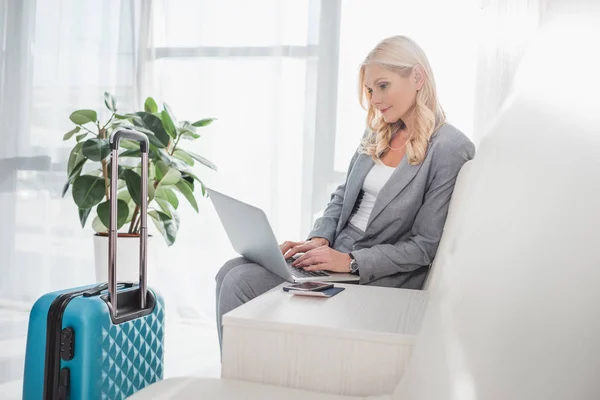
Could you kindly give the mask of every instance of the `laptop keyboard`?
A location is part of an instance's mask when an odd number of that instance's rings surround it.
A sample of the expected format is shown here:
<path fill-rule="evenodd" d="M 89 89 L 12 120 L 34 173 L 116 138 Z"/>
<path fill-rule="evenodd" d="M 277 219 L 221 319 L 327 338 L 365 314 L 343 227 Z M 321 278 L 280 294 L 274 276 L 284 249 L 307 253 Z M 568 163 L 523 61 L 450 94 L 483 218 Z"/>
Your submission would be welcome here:
<path fill-rule="evenodd" d="M 295 260 L 292 258 L 287 260 L 286 259 L 288 268 L 291 272 L 293 276 L 302 278 L 303 277 L 315 277 L 330 276 L 327 272 L 323 271 L 306 271 L 303 269 L 294 267 L 290 264 Z"/>

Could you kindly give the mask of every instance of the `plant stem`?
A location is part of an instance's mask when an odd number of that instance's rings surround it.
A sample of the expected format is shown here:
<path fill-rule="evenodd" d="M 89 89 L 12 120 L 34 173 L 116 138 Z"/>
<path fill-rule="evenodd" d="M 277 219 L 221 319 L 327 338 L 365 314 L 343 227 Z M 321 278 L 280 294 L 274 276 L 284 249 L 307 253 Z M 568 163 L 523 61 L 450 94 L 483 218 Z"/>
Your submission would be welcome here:
<path fill-rule="evenodd" d="M 80 127 L 97 137 L 98 137 L 98 134 L 95 133 L 89 129 L 82 125 L 77 125 Z"/>
<path fill-rule="evenodd" d="M 103 127 L 102 130 L 105 130 L 108 125 L 113 119 L 116 113 L 113 113 L 110 118 Z"/>
<path fill-rule="evenodd" d="M 134 233 L 134 228 L 137 223 L 137 219 L 139 211 L 139 205 L 136 205 L 133 215 L 130 225 L 129 229 L 129 233 Z"/>
<path fill-rule="evenodd" d="M 138 232 L 140 227 L 141 221 L 141 214 L 140 217 L 138 219 L 134 228 L 134 232 L 132 233 L 134 233 Z"/>
<path fill-rule="evenodd" d="M 179 135 L 172 148 L 171 151 L 170 155 L 174 155 L 173 154 L 175 150 L 177 145 L 178 145 L 179 141 L 180 140 L 182 135 Z"/>
<path fill-rule="evenodd" d="M 105 193 L 107 201 L 110 201 L 110 193 L 109 186 L 110 186 L 109 182 L 108 165 L 106 159 L 105 159 L 101 161 L 102 167 L 102 171 L 105 184 Z M 98 138 L 103 139 L 105 135 L 106 131 L 104 129 L 100 129 L 99 131 Z"/>
<path fill-rule="evenodd" d="M 110 200 L 110 196 L 108 172 L 108 168 L 106 160 L 102 160 L 101 162 L 102 166 L 102 171 L 105 183 L 105 192 L 107 200 L 108 201 Z"/>

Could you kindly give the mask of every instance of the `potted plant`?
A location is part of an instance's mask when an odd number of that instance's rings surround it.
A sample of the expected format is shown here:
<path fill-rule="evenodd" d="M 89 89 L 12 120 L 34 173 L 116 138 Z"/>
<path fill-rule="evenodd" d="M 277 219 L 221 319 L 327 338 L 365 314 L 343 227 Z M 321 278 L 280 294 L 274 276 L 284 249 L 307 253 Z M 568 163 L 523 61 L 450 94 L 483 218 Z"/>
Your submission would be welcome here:
<path fill-rule="evenodd" d="M 83 229 L 90 215 L 94 216 L 92 226 L 96 233 L 95 240 L 96 280 L 104 282 L 107 278 L 107 265 L 109 212 L 110 156 L 109 137 L 117 127 L 129 127 L 147 135 L 150 143 L 149 156 L 148 215 L 169 247 L 175 242 L 180 222 L 177 212 L 181 200 L 185 199 L 198 213 L 197 192 L 206 197 L 205 186 L 192 169 L 197 163 L 216 171 L 216 165 L 200 155 L 185 149 L 184 142 L 188 140 L 197 140 L 200 136 L 196 129 L 210 125 L 215 119 L 207 118 L 194 121 L 178 121 L 169 106 L 164 102 L 161 110 L 152 96 L 145 99 L 144 110 L 131 113 L 118 113 L 116 99 L 109 93 L 104 93 L 104 103 L 110 115 L 104 124 L 100 122 L 96 111 L 89 109 L 76 110 L 69 116 L 75 127 L 63 136 L 63 140 L 75 142 L 68 160 L 67 180 L 62 192 L 63 198 L 71 187 L 72 197 L 79 211 L 79 219 Z M 117 227 L 119 231 L 119 243 L 117 247 L 118 280 L 137 280 L 139 264 L 140 197 L 141 163 L 139 144 L 126 140 L 120 141 Z"/>

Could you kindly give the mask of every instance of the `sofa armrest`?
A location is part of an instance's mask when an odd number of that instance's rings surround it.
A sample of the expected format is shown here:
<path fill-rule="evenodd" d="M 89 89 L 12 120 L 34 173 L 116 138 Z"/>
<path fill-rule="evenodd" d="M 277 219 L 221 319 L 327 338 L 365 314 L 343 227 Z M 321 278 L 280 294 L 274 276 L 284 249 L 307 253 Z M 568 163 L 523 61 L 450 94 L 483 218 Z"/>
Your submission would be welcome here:
<path fill-rule="evenodd" d="M 391 393 L 399 381 L 408 363 L 427 301 L 427 293 L 423 291 L 344 284 L 335 284 L 346 289 L 332 298 L 321 298 L 297 296 L 284 292 L 281 285 L 225 315 L 223 319 L 223 341 L 222 378 L 240 380 L 334 394 L 356 396 L 382 395 Z"/>

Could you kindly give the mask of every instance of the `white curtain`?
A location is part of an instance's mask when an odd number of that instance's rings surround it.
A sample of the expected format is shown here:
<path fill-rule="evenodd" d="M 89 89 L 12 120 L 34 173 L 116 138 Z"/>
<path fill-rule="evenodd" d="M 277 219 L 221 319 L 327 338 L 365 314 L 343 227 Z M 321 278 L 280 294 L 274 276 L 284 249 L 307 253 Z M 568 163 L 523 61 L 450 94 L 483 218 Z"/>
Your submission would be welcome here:
<path fill-rule="evenodd" d="M 306 121 L 312 121 L 315 92 L 314 77 L 318 56 L 317 47 L 321 5 L 319 1 L 196 1 L 149 1 L 119 0 L 88 2 L 61 0 L 0 0 L 0 41 L 3 45 L 0 62 L 0 170 L 0 255 L 0 389 L 10 398 L 18 398 L 23 364 L 27 312 L 37 297 L 47 292 L 94 282 L 94 254 L 91 225 L 82 230 L 71 194 L 61 197 L 71 145 L 62 141 L 62 135 L 73 127 L 68 117 L 73 110 L 88 108 L 104 112 L 103 92 L 114 93 L 121 111 L 139 111 L 147 95 L 168 103 L 179 119 L 218 117 L 212 125 L 201 130 L 202 138 L 185 146 L 213 161 L 220 171 L 196 168 L 196 173 L 206 184 L 265 209 L 278 239 L 303 237 L 307 232 L 301 229 L 303 210 L 300 188 L 304 171 L 312 168 L 303 160 L 305 136 L 312 132 Z M 180 209 L 181 224 L 176 243 L 169 249 L 155 231 L 152 253 L 155 268 L 149 272 L 149 280 L 165 297 L 168 314 L 165 375 L 218 375 L 220 371 L 214 312 L 214 275 L 226 259 L 236 256 L 208 199 L 200 198 L 198 214 L 182 202 Z"/>
<path fill-rule="evenodd" d="M 243 0 L 211 1 L 181 0 L 157 1 L 150 6 L 146 60 L 140 75 L 142 97 L 152 96 L 158 101 L 168 103 L 179 120 L 193 120 L 212 117 L 218 120 L 198 131 L 203 136 L 196 141 L 183 143 L 183 148 L 199 153 L 217 165 L 218 173 L 200 166 L 194 169 L 206 185 L 261 208 L 267 215 L 278 240 L 303 238 L 308 232 L 302 229 L 302 218 L 308 205 L 302 202 L 301 185 L 313 167 L 304 158 L 306 136 L 312 134 L 309 124 L 313 111 L 305 106 L 313 102 L 317 91 L 308 83 L 316 67 L 320 1 L 268 0 L 249 2 Z M 166 351 L 178 363 L 169 365 L 173 374 L 218 374 L 218 351 L 215 328 L 215 275 L 224 262 L 236 255 L 210 201 L 206 197 L 199 200 L 199 213 L 184 205 L 177 210 L 182 220 L 175 245 L 157 253 L 164 291 L 167 295 L 167 306 L 197 328 L 186 335 L 179 333 L 184 346 L 173 345 Z"/>

